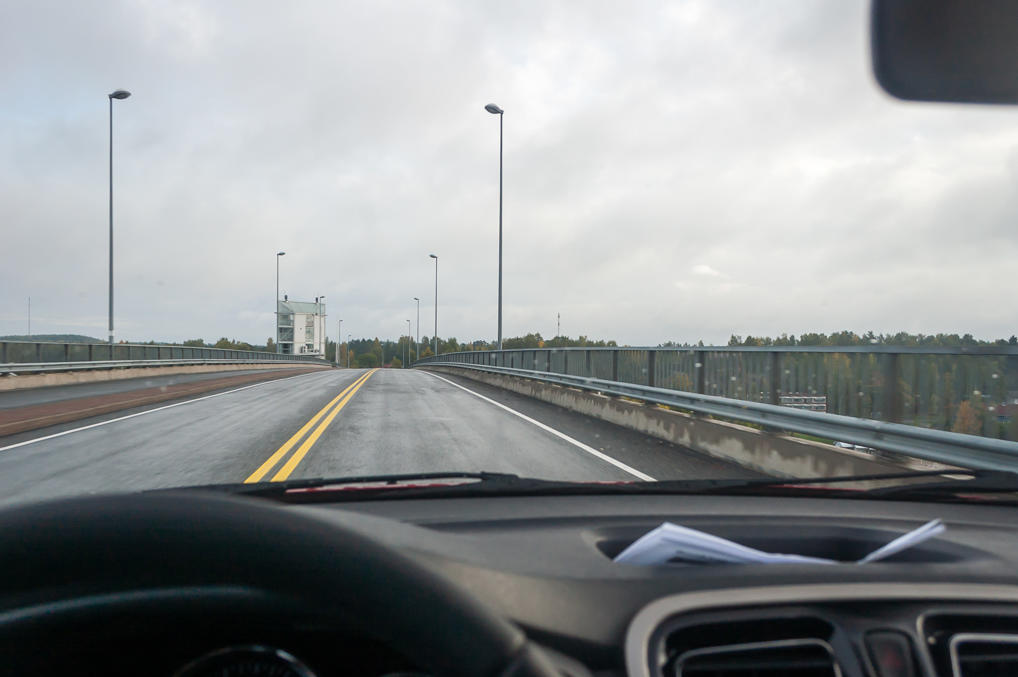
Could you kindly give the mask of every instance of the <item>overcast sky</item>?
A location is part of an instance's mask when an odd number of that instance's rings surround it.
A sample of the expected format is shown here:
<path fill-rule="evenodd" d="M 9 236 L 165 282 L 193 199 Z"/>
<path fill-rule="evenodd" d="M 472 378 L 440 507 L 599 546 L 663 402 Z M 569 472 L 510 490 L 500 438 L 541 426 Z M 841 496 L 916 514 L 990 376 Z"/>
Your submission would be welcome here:
<path fill-rule="evenodd" d="M 27 332 L 27 298 L 32 297 L 32 332 L 107 335 L 108 92 L 125 87 L 134 96 L 114 103 L 116 338 L 132 340 L 233 337 L 262 344 L 272 334 L 276 251 L 283 250 L 280 291 L 299 301 L 327 296 L 330 336 L 342 317 L 344 335 L 396 337 L 415 316 L 414 295 L 421 298 L 421 335 L 433 333 L 434 267 L 428 253 L 439 253 L 439 333 L 464 339 L 496 337 L 499 120 L 482 109 L 490 101 L 504 107 L 504 336 L 555 332 L 559 312 L 563 335 L 613 338 L 632 345 L 703 340 L 724 343 L 729 336 L 852 330 L 972 333 L 984 339 L 1018 332 L 1018 109 L 901 103 L 879 91 L 869 70 L 865 1 L 667 2 L 389 2 L 75 2 L 30 0 L 0 7 L 0 334 Z"/>

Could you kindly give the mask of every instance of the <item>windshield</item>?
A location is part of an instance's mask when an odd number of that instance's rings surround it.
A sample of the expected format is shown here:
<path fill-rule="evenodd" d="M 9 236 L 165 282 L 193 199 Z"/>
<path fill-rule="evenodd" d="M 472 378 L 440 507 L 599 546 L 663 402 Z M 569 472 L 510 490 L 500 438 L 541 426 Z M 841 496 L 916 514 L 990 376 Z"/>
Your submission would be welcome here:
<path fill-rule="evenodd" d="M 1012 108 L 902 102 L 878 88 L 870 64 L 867 1 L 788 2 L 484 3 L 79 3 L 14 2 L 1 23 L 0 218 L 3 222 L 0 323 L 0 505 L 82 494 L 323 479 L 380 482 L 396 474 L 416 490 L 457 473 L 491 473 L 562 482 L 645 483 L 668 480 L 787 480 L 1018 468 L 1018 321 L 1015 282 L 1016 113 Z"/>

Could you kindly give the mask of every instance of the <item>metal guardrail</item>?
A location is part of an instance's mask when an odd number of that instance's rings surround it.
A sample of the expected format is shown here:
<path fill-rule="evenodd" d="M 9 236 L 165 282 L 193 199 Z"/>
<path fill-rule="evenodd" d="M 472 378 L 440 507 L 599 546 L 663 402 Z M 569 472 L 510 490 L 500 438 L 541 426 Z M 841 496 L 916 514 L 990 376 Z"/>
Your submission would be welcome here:
<path fill-rule="evenodd" d="M 514 376 L 607 395 L 624 397 L 689 412 L 759 425 L 771 430 L 794 432 L 896 453 L 958 467 L 995 470 L 1018 471 L 1018 443 L 977 436 L 806 410 L 768 404 L 587 377 L 515 368 L 470 364 L 458 361 L 447 361 L 439 359 L 418 362 L 418 366 L 441 366 Z"/>
<path fill-rule="evenodd" d="M 182 366 L 227 364 L 231 365 L 244 364 L 267 364 L 266 360 L 250 359 L 233 360 L 227 359 L 211 359 L 209 360 L 130 360 L 83 362 L 29 363 L 0 364 L 0 375 L 7 374 L 24 374 L 132 368 L 137 367 L 144 368 L 162 366 Z M 288 364 L 301 364 L 304 362 L 288 362 Z M 315 361 L 317 365 L 323 361 Z"/>
<path fill-rule="evenodd" d="M 193 364 L 232 364 L 277 362 L 290 363 L 329 364 L 325 360 L 309 356 L 204 347 L 141 344 L 69 343 L 14 341 L 0 341 L 0 373 L 34 373 L 52 371 L 67 371 L 85 369 L 104 369 L 135 366 L 145 366 Z"/>
<path fill-rule="evenodd" d="M 416 366 L 439 361 L 523 369 L 591 378 L 776 405 L 781 403 L 782 396 L 824 396 L 827 413 L 947 430 L 954 428 L 992 438 L 1018 440 L 1018 345 L 945 348 L 872 345 L 868 346 L 842 346 L 732 347 L 727 346 L 659 347 L 555 348 L 457 352 L 420 359 Z M 965 401 L 969 403 L 968 420 L 958 425 L 959 411 Z"/>

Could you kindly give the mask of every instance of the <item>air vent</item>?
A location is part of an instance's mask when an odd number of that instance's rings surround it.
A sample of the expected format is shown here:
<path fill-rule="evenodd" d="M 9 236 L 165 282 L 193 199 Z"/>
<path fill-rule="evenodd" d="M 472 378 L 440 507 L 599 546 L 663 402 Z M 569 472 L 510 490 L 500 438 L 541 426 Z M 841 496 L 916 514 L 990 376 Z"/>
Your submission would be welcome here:
<path fill-rule="evenodd" d="M 952 636 L 950 643 L 950 653 L 953 673 L 954 677 L 987 677 L 1010 676 L 1018 674 L 1018 635 L 1004 634 L 960 633 Z"/>
<path fill-rule="evenodd" d="M 675 676 L 680 677 L 840 677 L 841 673 L 835 661 L 832 649 L 827 642 L 817 639 L 789 639 L 782 640 L 699 648 L 680 654 L 675 663 Z"/>

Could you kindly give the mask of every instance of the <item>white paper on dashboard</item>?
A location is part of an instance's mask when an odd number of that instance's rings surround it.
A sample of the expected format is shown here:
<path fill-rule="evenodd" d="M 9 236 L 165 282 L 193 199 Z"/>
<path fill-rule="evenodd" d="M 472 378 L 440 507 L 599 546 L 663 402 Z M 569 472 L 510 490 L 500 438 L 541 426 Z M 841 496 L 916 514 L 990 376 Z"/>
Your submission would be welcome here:
<path fill-rule="evenodd" d="M 861 559 L 858 563 L 866 563 L 884 559 L 944 532 L 947 528 L 940 519 L 935 519 L 912 531 L 897 538 Z"/>
<path fill-rule="evenodd" d="M 708 533 L 666 522 L 646 534 L 629 546 L 614 558 L 615 562 L 639 565 L 650 565 L 663 564 L 675 559 L 687 562 L 714 563 L 762 563 L 767 564 L 790 563 L 813 563 L 834 564 L 837 560 L 792 554 L 770 553 L 736 543 Z M 943 532 L 946 528 L 938 518 L 894 540 L 863 558 L 859 563 L 873 562 L 890 556 L 924 541 Z"/>

